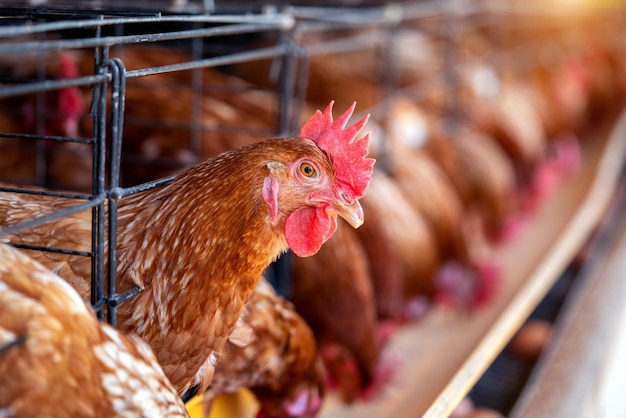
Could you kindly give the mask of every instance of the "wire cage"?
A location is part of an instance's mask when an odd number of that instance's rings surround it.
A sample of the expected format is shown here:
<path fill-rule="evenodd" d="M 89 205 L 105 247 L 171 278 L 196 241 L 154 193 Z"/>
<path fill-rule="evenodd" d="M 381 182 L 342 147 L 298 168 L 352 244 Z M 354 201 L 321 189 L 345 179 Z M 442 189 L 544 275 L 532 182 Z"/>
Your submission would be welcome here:
<path fill-rule="evenodd" d="M 72 207 L 1 229 L 4 235 L 79 211 L 92 209 L 93 231 L 91 249 L 35 248 L 29 244 L 13 242 L 17 247 L 71 254 L 92 259 L 93 287 L 91 301 L 101 317 L 107 304 L 109 321 L 115 322 L 115 306 L 129 296 L 115 294 L 115 233 L 116 203 L 121 197 L 161 184 L 181 169 L 224 150 L 226 140 L 240 145 L 256 137 L 296 134 L 305 105 L 324 106 L 330 96 L 344 107 L 356 99 L 361 114 L 370 113 L 383 132 L 389 131 L 388 110 L 400 96 L 419 102 L 434 111 L 448 130 L 462 116 L 461 105 L 467 93 L 461 86 L 460 75 L 474 69 L 473 91 L 487 101 L 498 85 L 498 78 L 514 71 L 517 75 L 562 59 L 576 40 L 576 31 L 567 19 L 558 19 L 533 7 L 503 6 L 490 3 L 428 1 L 386 4 L 351 4 L 357 7 L 284 6 L 266 7 L 256 3 L 164 2 L 148 7 L 140 1 L 135 9 L 101 9 L 101 5 L 86 1 L 68 3 L 65 8 L 26 7 L 2 9 L 0 65 L 3 70 L 0 91 L 4 118 L 0 146 L 6 159 L 0 171 L 0 180 L 13 184 L 2 188 L 3 192 L 36 193 L 75 201 Z M 385 151 L 385 140 L 375 145 L 380 168 L 392 169 Z M 288 261 L 273 281 L 289 294 Z M 604 29 L 619 25 L 621 15 L 613 14 Z M 18 186 L 42 186 L 56 191 L 33 191 Z M 243 126 L 235 115 L 250 114 Z M 418 131 L 413 141 L 424 142 Z M 481 34 L 480 40 L 471 41 L 474 33 Z M 551 44 L 542 41 L 553 34 Z M 583 20 L 599 19 L 597 14 Z M 106 290 L 104 277 L 110 277 Z"/>
<path fill-rule="evenodd" d="M 327 62 L 341 54 L 364 54 L 370 58 L 362 69 L 374 72 L 384 89 L 352 99 L 362 102 L 361 113 L 371 112 L 380 118 L 394 81 L 393 38 L 397 24 L 415 16 L 426 19 L 445 14 L 445 6 L 429 2 L 414 8 L 396 5 L 359 9 L 356 19 L 352 9 L 258 7 L 256 3 L 227 4 L 216 7 L 234 14 L 208 14 L 217 6 L 190 2 L 179 6 L 165 1 L 151 6 L 161 8 L 155 12 L 141 2 L 132 10 L 87 1 L 34 7 L 6 7 L 2 9 L 0 60 L 2 71 L 0 98 L 6 124 L 1 127 L 0 144 L 6 159 L 0 172 L 3 193 L 38 194 L 66 202 L 54 213 L 34 214 L 33 218 L 3 227 L 0 232 L 7 237 L 17 230 L 30 228 L 76 213 L 91 210 L 92 236 L 89 248 L 44 248 L 12 239 L 11 244 L 24 249 L 69 255 L 90 260 L 92 276 L 91 301 L 100 318 L 116 324 L 116 306 L 137 292 L 138 288 L 120 296 L 115 290 L 116 242 L 115 238 L 117 201 L 124 196 L 164 184 L 176 172 L 224 150 L 228 144 L 242 144 L 255 138 L 296 134 L 306 100 L 315 103 L 309 81 L 310 61 L 318 57 Z M 284 257 L 269 276 L 282 294 L 289 294 L 289 257 Z M 327 92 L 321 92 L 317 105 L 322 106 Z M 247 113 L 245 126 L 235 117 Z M 32 186 L 47 188 L 33 191 Z"/>
<path fill-rule="evenodd" d="M 296 135 L 303 117 L 334 99 L 338 109 L 358 102 L 356 119 L 371 113 L 368 129 L 373 130 L 371 151 L 378 160 L 376 167 L 393 174 L 394 161 L 387 148 L 399 136 L 419 147 L 427 141 L 426 123 L 436 125 L 452 139 L 462 125 L 481 123 L 473 112 L 478 103 L 492 103 L 506 81 L 543 76 L 569 57 L 579 57 L 581 33 L 595 31 L 605 50 L 618 54 L 625 45 L 611 35 L 624 29 L 624 10 L 609 8 L 594 13 L 562 16 L 533 4 L 427 0 L 406 2 L 346 1 L 330 6 L 324 2 L 168 2 L 138 2 L 131 11 L 123 2 L 110 2 L 78 1 L 33 7 L 29 3 L 0 9 L 0 193 L 43 195 L 59 209 L 21 219 L 0 228 L 0 239 L 28 251 L 45 251 L 88 264 L 91 273 L 90 300 L 99 318 L 116 325 L 116 307 L 139 291 L 138 287 L 120 295 L 116 290 L 117 204 L 122 197 L 165 184 L 183 169 L 228 149 L 260 138 Z M 86 213 L 92 227 L 89 242 L 76 247 L 40 247 L 18 239 L 12 234 L 78 213 Z M 291 260 L 287 256 L 272 268 L 271 279 L 282 295 L 290 295 Z M 409 124 L 404 125 L 399 108 L 408 101 L 422 110 L 407 114 Z M 589 105 L 600 118 L 604 107 Z M 549 135 L 561 134 L 556 127 Z"/>
<path fill-rule="evenodd" d="M 92 236 L 89 248 L 42 248 L 25 243 L 12 242 L 15 246 L 26 249 L 61 253 L 91 260 L 92 282 L 91 301 L 99 316 L 115 324 L 117 306 L 138 290 L 121 295 L 115 292 L 116 230 L 116 211 L 118 198 L 168 182 L 175 172 L 223 150 L 224 136 L 235 137 L 244 142 L 256 137 L 285 135 L 289 107 L 290 47 L 283 34 L 293 26 L 293 20 L 283 15 L 220 16 L 169 14 L 145 11 L 102 11 L 55 9 L 7 9 L 2 10 L 0 64 L 3 69 L 0 97 L 3 119 L 0 147 L 4 158 L 0 173 L 3 192 L 38 194 L 65 201 L 56 212 L 41 214 L 1 229 L 4 235 L 83 211 L 92 210 Z M 271 57 L 278 70 L 265 90 L 239 81 L 214 67 Z M 247 110 L 250 114 L 247 126 L 239 126 L 232 115 Z M 250 36 L 264 40 L 262 48 L 247 40 Z M 21 186 L 46 187 L 44 191 Z M 170 54 L 158 54 L 164 49 Z"/>

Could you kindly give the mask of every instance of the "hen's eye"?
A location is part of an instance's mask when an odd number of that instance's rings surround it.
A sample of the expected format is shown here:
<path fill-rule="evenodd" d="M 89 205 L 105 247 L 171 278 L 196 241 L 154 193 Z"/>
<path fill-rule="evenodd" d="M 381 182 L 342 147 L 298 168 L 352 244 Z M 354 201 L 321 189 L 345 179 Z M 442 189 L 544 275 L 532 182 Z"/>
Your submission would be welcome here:
<path fill-rule="evenodd" d="M 309 163 L 303 162 L 305 163 L 301 163 L 299 168 L 301 173 L 306 177 L 313 177 L 316 173 L 316 171 L 314 167 Z"/>

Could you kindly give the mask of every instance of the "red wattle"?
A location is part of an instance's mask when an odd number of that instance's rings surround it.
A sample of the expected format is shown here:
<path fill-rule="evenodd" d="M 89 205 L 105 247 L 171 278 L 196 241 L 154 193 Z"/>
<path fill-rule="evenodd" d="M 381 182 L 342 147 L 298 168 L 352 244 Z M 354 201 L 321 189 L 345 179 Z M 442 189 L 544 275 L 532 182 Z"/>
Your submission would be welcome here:
<path fill-rule="evenodd" d="M 311 256 L 317 253 L 325 241 L 329 239 L 335 231 L 337 227 L 336 217 L 328 215 L 325 207 L 319 208 L 306 208 L 295 211 L 287 217 L 285 225 L 285 232 L 286 240 L 290 248 L 297 256 L 304 257 Z"/>

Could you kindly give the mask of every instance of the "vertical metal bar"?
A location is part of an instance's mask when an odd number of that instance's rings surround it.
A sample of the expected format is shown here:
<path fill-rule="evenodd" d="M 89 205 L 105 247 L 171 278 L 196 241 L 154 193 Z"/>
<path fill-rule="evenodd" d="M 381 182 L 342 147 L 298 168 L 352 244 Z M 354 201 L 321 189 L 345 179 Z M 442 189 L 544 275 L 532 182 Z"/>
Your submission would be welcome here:
<path fill-rule="evenodd" d="M 92 196 L 99 196 L 103 191 L 98 178 L 105 178 L 101 173 L 105 156 L 105 137 L 106 117 L 105 113 L 106 105 L 106 85 L 102 83 L 94 86 L 90 111 L 94 123 L 93 134 L 94 144 L 92 150 Z M 103 262 L 104 258 L 103 247 L 99 243 L 100 220 L 103 207 L 100 205 L 92 209 L 91 260 L 91 304 L 101 306 L 104 298 L 104 291 Z M 107 48 L 96 47 L 94 51 L 94 69 L 98 69 L 103 59 L 108 53 Z M 104 313 L 102 309 L 97 309 L 96 314 L 99 320 L 104 320 Z M 93 37 L 99 38 L 101 34 L 101 27 L 97 26 Z M 100 16 L 101 21 L 104 16 Z"/>
<path fill-rule="evenodd" d="M 286 52 L 280 57 L 281 69 L 277 85 L 276 91 L 279 100 L 278 111 L 278 117 L 277 124 L 279 136 L 288 136 L 294 134 L 291 130 L 291 120 L 295 117 L 294 113 L 293 102 L 295 78 L 295 54 L 289 52 L 295 50 L 294 46 L 291 40 L 282 33 L 278 41 L 287 44 Z"/>
<path fill-rule="evenodd" d="M 294 61 L 295 71 L 294 80 L 295 86 L 294 86 L 292 111 L 290 115 L 290 124 L 289 129 L 294 132 L 298 132 L 299 119 L 304 107 L 309 79 L 309 74 L 310 58 L 305 50 L 294 45 L 289 57 Z"/>
<path fill-rule="evenodd" d="M 107 296 L 107 321 L 114 326 L 117 327 L 117 303 L 116 280 L 117 242 L 116 238 L 117 232 L 118 193 L 119 187 L 122 138 L 125 95 L 126 72 L 123 62 L 117 58 L 113 58 L 106 63 L 112 76 L 111 89 L 110 157 L 109 161 L 108 232 L 108 261 L 107 275 L 108 279 Z"/>
<path fill-rule="evenodd" d="M 203 77 L 204 69 L 192 69 L 191 85 L 188 87 L 191 88 L 191 112 L 190 149 L 195 157 L 197 162 L 201 156 L 202 138 L 203 92 Z M 198 60 L 203 58 L 204 50 L 204 38 L 196 37 L 192 39 L 191 51 L 193 60 Z M 196 22 L 193 29 L 197 29 L 200 24 Z"/>
<path fill-rule="evenodd" d="M 94 101 L 95 105 L 93 110 L 94 118 L 95 140 L 93 162 L 93 178 L 92 193 L 94 197 L 101 196 L 105 193 L 105 173 L 106 151 L 106 109 L 107 83 L 103 83 L 94 89 Z M 105 297 L 104 292 L 104 248 L 105 204 L 101 203 L 92 210 L 92 249 L 93 253 L 92 266 L 92 305 L 101 304 Z M 106 74 L 106 67 L 96 67 L 99 74 Z M 102 58 L 108 56 L 108 50 L 101 51 Z M 102 311 L 98 311 L 98 316 L 101 321 L 104 317 Z M 95 61 L 99 61 L 98 56 Z"/>
<path fill-rule="evenodd" d="M 280 75 L 277 82 L 276 91 L 279 100 L 278 107 L 278 117 L 277 124 L 279 136 L 290 136 L 294 134 L 291 127 L 292 119 L 298 118 L 293 113 L 293 103 L 295 76 L 295 53 L 289 53 L 295 50 L 291 37 L 282 32 L 278 42 L 287 44 L 286 52 L 280 59 Z M 269 280 L 272 284 L 278 293 L 284 297 L 288 298 L 292 295 L 293 255 L 292 251 L 288 251 L 272 264 L 268 272 Z"/>
<path fill-rule="evenodd" d="M 46 186 L 46 151 L 44 141 L 37 140 L 35 144 L 35 184 L 41 187 Z M 45 135 L 46 131 L 46 97 L 48 93 L 41 91 L 36 93 L 34 111 L 35 133 L 38 135 Z M 46 79 L 46 63 L 49 55 L 45 53 L 37 57 L 37 78 L 41 80 Z M 41 33 L 38 38 L 41 40 L 45 38 L 45 34 Z"/>

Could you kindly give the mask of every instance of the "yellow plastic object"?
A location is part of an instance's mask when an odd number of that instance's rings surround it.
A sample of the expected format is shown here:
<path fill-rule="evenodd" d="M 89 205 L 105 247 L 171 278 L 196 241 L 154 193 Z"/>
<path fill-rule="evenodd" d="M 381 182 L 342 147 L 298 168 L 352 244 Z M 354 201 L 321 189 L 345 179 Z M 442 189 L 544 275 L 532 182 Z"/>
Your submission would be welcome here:
<path fill-rule="evenodd" d="M 244 389 L 234 393 L 220 395 L 214 399 L 212 409 L 210 415 L 206 418 L 254 418 L 258 410 L 258 404 L 250 391 Z M 204 418 L 204 412 L 203 395 L 197 395 L 186 403 L 186 408 L 191 418 Z"/>

